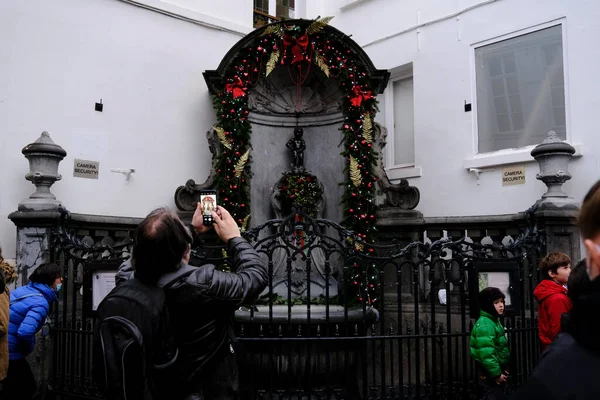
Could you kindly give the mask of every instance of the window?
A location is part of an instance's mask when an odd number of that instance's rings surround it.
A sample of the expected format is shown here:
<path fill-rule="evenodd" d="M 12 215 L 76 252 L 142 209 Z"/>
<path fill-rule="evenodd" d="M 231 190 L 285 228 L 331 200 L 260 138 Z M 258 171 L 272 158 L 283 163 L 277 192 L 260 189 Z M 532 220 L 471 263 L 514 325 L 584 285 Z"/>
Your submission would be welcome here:
<path fill-rule="evenodd" d="M 414 108 L 413 77 L 407 77 L 409 78 L 399 79 L 392 82 L 393 112 L 393 165 L 400 165 L 413 166 L 415 161 L 414 154 Z"/>
<path fill-rule="evenodd" d="M 253 28 L 259 28 L 263 26 L 276 21 L 277 19 L 270 13 L 269 4 L 269 0 L 254 0 L 253 23 Z"/>
<path fill-rule="evenodd" d="M 264 13 L 268 14 L 269 12 L 269 0 L 254 0 L 254 10 L 262 11 Z"/>
<path fill-rule="evenodd" d="M 517 148 L 540 143 L 546 138 L 549 131 L 554 130 L 561 139 L 566 140 L 565 94 L 561 24 L 480 47 L 475 49 L 477 108 L 478 149 L 480 153 L 512 148 Z"/>
<path fill-rule="evenodd" d="M 380 111 L 376 116 L 376 121 L 387 128 L 388 134 L 384 157 L 386 169 L 395 169 L 413 167 L 415 163 L 414 130 L 414 96 L 412 70 L 412 63 L 391 69 L 391 77 L 385 92 L 378 97 Z"/>
<path fill-rule="evenodd" d="M 287 19 L 294 18 L 295 0 L 277 0 L 276 7 L 276 18 Z"/>

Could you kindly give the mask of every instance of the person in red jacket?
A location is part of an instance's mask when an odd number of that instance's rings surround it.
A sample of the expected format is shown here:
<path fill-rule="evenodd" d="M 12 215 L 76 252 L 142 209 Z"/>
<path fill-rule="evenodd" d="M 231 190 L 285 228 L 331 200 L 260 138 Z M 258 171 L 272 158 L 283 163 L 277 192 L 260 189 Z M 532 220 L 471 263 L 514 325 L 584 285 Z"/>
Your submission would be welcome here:
<path fill-rule="evenodd" d="M 567 284 L 571 269 L 571 261 L 568 255 L 558 252 L 554 252 L 549 254 L 543 258 L 539 266 L 543 279 L 537 286 L 534 291 L 534 295 L 538 303 L 538 330 L 543 350 L 553 341 L 561 330 L 561 317 L 563 313 L 568 313 L 572 307 L 571 301 L 567 295 Z"/>

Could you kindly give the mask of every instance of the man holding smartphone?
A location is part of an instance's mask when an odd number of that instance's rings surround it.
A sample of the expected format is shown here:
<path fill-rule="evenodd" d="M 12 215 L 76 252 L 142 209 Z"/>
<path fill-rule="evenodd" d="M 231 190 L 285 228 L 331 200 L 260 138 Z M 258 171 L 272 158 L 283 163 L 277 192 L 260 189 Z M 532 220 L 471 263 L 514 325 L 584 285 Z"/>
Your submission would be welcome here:
<path fill-rule="evenodd" d="M 227 210 L 218 205 L 211 213 L 213 223 L 205 226 L 202 205 L 199 201 L 190 225 L 193 231 L 191 237 L 176 214 L 167 209 L 159 209 L 152 212 L 140 225 L 148 228 L 138 230 L 135 243 L 132 262 L 128 261 L 121 266 L 117 274 L 117 284 L 131 277 L 135 268 L 136 277 L 141 273 L 172 275 L 183 268 L 189 271 L 174 282 L 170 282 L 165 291 L 172 329 L 179 352 L 177 375 L 182 381 L 172 383 L 172 398 L 189 400 L 238 399 L 238 373 L 233 342 L 233 318 L 235 310 L 261 293 L 268 283 L 267 268 L 251 245 L 241 237 L 238 225 Z M 231 272 L 223 272 L 216 269 L 215 265 L 207 264 L 197 267 L 189 266 L 190 241 L 214 228 L 222 241 L 227 243 L 227 251 L 232 261 Z M 157 265 L 156 259 L 180 260 L 174 265 Z"/>

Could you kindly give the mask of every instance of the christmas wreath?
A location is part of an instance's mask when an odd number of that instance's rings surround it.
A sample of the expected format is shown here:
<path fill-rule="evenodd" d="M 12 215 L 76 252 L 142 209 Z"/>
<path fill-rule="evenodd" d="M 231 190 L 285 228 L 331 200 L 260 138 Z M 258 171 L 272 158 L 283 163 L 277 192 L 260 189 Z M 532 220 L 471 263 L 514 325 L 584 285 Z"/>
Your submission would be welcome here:
<path fill-rule="evenodd" d="M 289 173 L 283 176 L 283 181 L 280 187 L 279 201 L 280 199 L 284 211 L 290 213 L 294 208 L 298 209 L 301 208 L 309 217 L 316 218 L 319 210 L 318 207 L 323 199 L 323 188 L 318 183 L 315 176 L 306 173 L 300 174 Z"/>

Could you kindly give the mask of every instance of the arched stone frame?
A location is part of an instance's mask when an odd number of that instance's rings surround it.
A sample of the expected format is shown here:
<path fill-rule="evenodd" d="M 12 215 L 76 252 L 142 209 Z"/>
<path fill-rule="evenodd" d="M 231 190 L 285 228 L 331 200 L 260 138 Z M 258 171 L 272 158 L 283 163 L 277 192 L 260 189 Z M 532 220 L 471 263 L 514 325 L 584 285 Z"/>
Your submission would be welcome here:
<path fill-rule="evenodd" d="M 419 192 L 417 188 L 411 187 L 405 179 L 401 179 L 398 184 L 392 184 L 385 173 L 381 154 L 381 150 L 385 144 L 386 130 L 377 124 L 373 124 L 373 149 L 376 156 L 376 162 L 372 172 L 377 184 L 386 196 L 386 204 L 403 209 L 414 209 L 419 201 Z M 260 42 L 267 32 L 276 30 L 283 26 L 296 26 L 308 27 L 316 21 L 298 20 L 289 20 L 272 24 L 253 31 L 235 44 L 227 53 L 216 70 L 208 70 L 203 73 L 209 90 L 215 97 L 222 93 L 232 65 L 238 59 L 241 52 Z M 368 79 L 368 85 L 379 94 L 386 88 L 389 77 L 389 71 L 376 69 L 371 60 L 361 47 L 348 36 L 330 25 L 324 24 L 319 35 L 326 37 L 335 37 L 343 47 L 343 51 L 349 53 L 355 63 L 363 67 Z M 217 175 L 219 170 L 218 157 L 224 151 L 223 146 L 218 137 L 218 123 L 207 132 L 207 137 L 213 158 L 211 173 L 205 182 L 197 184 L 192 180 L 188 180 L 185 185 L 179 187 L 175 193 L 175 202 L 178 208 L 183 211 L 191 211 L 199 197 L 200 190 L 215 187 Z M 300 110 L 301 115 L 306 116 L 312 114 L 314 118 L 331 118 L 333 113 L 318 109 L 314 110 Z M 260 114 L 260 101 L 250 105 L 249 110 Z M 258 85 L 253 87 L 247 86 L 248 97 L 262 87 Z M 258 83 L 267 81 L 264 75 Z M 279 66 L 273 70 L 273 74 L 282 67 Z M 282 114 L 286 114 L 285 110 L 280 110 Z M 276 110 L 269 110 L 277 114 Z"/>

